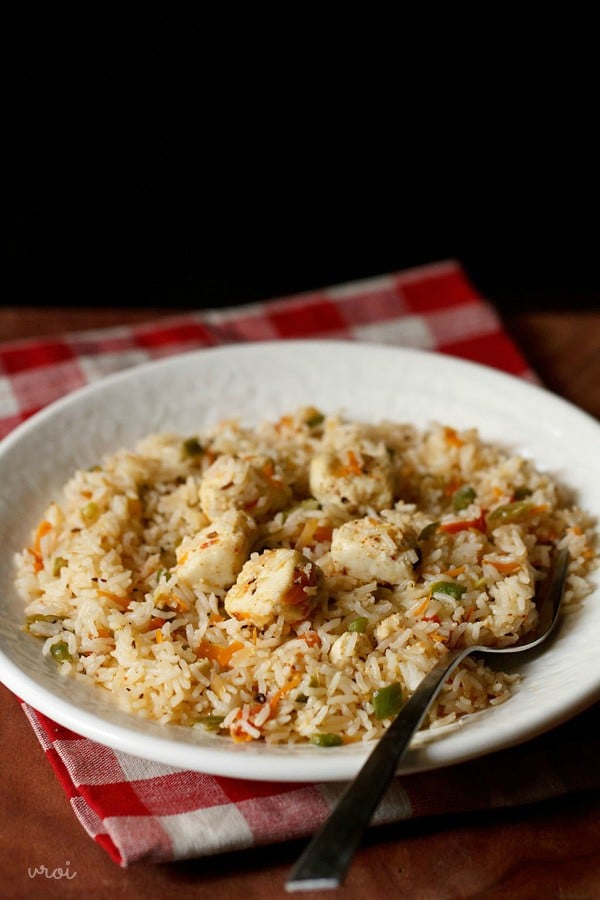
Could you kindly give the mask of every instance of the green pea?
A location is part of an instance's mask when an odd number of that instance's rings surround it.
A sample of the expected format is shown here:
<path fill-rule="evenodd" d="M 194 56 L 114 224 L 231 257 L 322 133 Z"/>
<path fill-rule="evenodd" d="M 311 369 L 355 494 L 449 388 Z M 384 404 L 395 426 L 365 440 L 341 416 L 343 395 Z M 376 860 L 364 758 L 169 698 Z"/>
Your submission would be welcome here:
<path fill-rule="evenodd" d="M 95 502 L 91 501 L 81 509 L 81 515 L 85 525 L 89 526 L 97 520 L 100 514 L 100 510 L 98 506 Z"/>
<path fill-rule="evenodd" d="M 365 617 L 357 617 L 348 624 L 347 631 L 350 632 L 365 633 L 367 629 L 368 623 L 368 619 Z"/>
<path fill-rule="evenodd" d="M 310 737 L 311 742 L 317 746 L 326 748 L 339 746 L 343 743 L 340 735 L 332 733 L 316 733 Z"/>
<path fill-rule="evenodd" d="M 394 717 L 399 711 L 403 705 L 404 701 L 404 693 L 401 685 L 396 682 L 379 689 L 374 692 L 372 698 L 373 705 L 376 718 L 380 720 Z"/>
<path fill-rule="evenodd" d="M 50 653 L 57 662 L 72 661 L 72 657 L 68 649 L 68 644 L 64 641 L 53 644 L 50 648 Z"/>

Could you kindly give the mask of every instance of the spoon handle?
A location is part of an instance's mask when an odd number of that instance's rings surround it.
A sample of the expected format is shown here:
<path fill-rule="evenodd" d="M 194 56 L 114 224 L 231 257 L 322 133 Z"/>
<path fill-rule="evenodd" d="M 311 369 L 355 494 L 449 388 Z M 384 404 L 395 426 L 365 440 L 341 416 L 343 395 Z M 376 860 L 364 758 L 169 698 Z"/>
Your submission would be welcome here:
<path fill-rule="evenodd" d="M 469 647 L 449 652 L 437 663 L 423 680 L 380 739 L 355 778 L 349 785 L 331 814 L 315 834 L 295 865 L 285 885 L 287 891 L 318 890 L 340 886 L 364 832 L 412 737 L 449 674 L 461 660 L 476 648 Z"/>

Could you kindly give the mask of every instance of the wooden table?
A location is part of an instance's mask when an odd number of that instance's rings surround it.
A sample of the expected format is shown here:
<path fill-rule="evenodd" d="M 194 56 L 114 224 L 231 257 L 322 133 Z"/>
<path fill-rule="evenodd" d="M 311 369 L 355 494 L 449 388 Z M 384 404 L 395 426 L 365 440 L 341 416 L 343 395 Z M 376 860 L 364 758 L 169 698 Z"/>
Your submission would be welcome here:
<path fill-rule="evenodd" d="M 358 854 L 339 897 L 366 900 L 407 897 L 413 900 L 455 900 L 474 897 L 483 900 L 596 900 L 600 895 L 600 798 L 596 793 L 573 795 L 530 806 L 486 813 L 404 823 L 372 831 Z M 0 716 L 3 752 L 0 785 L 0 895 L 4 898 L 99 898 L 109 900 L 161 897 L 266 900 L 285 897 L 284 880 L 303 843 L 288 844 L 166 866 L 118 868 L 80 827 L 14 696 L 0 686 Z M 521 313 L 504 317 L 506 327 L 547 386 L 593 416 L 600 418 L 600 311 L 570 312 Z M 24 309 L 0 308 L 0 340 L 145 320 L 174 313 L 173 309 L 128 310 Z M 44 865 L 49 869 L 68 865 L 75 877 L 53 880 L 29 877 L 28 869 Z M 598 706 L 582 714 L 582 726 L 592 728 L 600 710 Z M 337 893 L 320 892 L 298 896 L 329 897 Z"/>

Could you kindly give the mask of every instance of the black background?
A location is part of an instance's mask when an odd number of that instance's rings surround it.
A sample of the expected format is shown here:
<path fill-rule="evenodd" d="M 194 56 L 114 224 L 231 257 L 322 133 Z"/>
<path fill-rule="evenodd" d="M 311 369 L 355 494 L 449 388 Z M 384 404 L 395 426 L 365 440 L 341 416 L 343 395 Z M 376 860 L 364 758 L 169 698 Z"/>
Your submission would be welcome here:
<path fill-rule="evenodd" d="M 600 308 L 600 261 L 598 251 L 598 198 L 597 77 L 591 21 L 543 18 L 527 28 L 519 16 L 486 5 L 486 18 L 473 14 L 464 22 L 427 5 L 418 20 L 376 12 L 378 7 L 283 5 L 256 9 L 244 4 L 161 4 L 125 2 L 27 5 L 7 15 L 8 63 L 4 130 L 6 219 L 4 304 L 212 307 L 265 299 L 449 258 L 460 260 L 480 290 L 503 309 Z"/>

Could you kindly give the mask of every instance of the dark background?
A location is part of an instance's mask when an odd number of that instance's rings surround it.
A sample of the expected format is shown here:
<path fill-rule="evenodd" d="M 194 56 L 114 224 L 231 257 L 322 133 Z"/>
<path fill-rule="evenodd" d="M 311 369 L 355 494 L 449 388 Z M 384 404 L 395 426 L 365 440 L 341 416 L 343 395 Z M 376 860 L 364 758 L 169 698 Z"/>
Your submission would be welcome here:
<path fill-rule="evenodd" d="M 347 6 L 211 4 L 121 3 L 26 4 L 6 17 L 8 41 L 4 144 L 5 150 L 6 220 L 4 304 L 211 307 L 265 299 L 449 258 L 460 260 L 480 290 L 503 309 L 599 308 L 597 81 L 595 57 L 585 47 L 593 37 L 593 24 L 548 16 L 527 28 L 521 18 L 486 7 L 486 20 L 474 14 L 466 22 L 428 6 L 418 21 Z"/>

